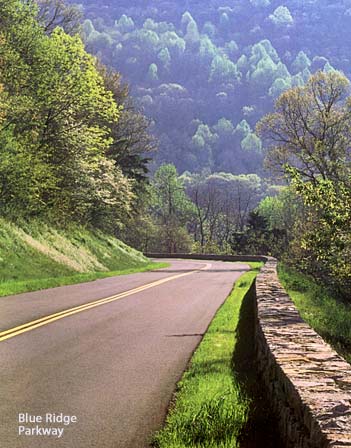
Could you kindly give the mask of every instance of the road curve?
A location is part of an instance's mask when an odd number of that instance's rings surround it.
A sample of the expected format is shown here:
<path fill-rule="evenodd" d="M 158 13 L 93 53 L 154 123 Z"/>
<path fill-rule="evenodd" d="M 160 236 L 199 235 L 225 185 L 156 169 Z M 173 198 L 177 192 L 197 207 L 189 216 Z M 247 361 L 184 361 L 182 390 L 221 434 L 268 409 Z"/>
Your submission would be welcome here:
<path fill-rule="evenodd" d="M 49 448 L 54 447 L 95 448 L 146 448 L 151 435 L 161 427 L 173 391 L 192 354 L 218 308 L 228 295 L 235 281 L 249 267 L 245 264 L 212 261 L 170 260 L 170 267 L 161 270 L 117 277 L 10 297 L 0 298 L 0 447 L 5 448 Z M 11 337 L 1 339 L 10 329 Z M 41 323 L 27 326 L 23 325 L 33 321 Z M 111 300 L 97 303 L 106 297 Z M 14 333 L 13 328 L 22 330 Z"/>

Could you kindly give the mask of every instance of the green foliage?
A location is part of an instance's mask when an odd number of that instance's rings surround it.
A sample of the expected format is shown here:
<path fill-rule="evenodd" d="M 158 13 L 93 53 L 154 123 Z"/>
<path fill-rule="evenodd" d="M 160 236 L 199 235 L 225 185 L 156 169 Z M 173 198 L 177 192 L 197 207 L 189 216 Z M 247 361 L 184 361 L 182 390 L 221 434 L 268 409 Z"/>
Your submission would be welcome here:
<path fill-rule="evenodd" d="M 218 51 L 217 47 L 213 44 L 212 40 L 206 35 L 203 37 L 201 37 L 199 51 L 199 56 L 202 62 L 206 64 L 211 63 L 215 56 L 217 55 Z"/>
<path fill-rule="evenodd" d="M 195 45 L 199 43 L 200 39 L 200 36 L 196 22 L 192 19 L 187 25 L 185 37 L 184 38 L 187 44 L 190 48 L 194 48 Z"/>
<path fill-rule="evenodd" d="M 156 268 L 160 265 L 153 266 L 143 255 L 115 238 L 98 231 L 91 230 L 75 225 L 65 230 L 49 226 L 41 221 L 29 221 L 16 225 L 1 218 L 0 223 L 0 296 L 45 288 L 94 280 L 100 278 L 143 270 Z"/>
<path fill-rule="evenodd" d="M 337 71 L 320 72 L 311 77 L 304 87 L 296 87 L 283 93 L 276 102 L 276 112 L 263 118 L 258 126 L 258 132 L 272 143 L 267 161 L 274 167 L 284 171 L 296 193 L 304 203 L 303 212 L 294 223 L 289 253 L 289 258 L 301 269 L 328 285 L 348 300 L 351 283 L 350 255 L 351 251 L 351 235 L 350 231 L 351 211 L 351 193 L 350 134 L 351 125 L 349 109 L 350 100 L 347 96 L 349 81 Z"/>
<path fill-rule="evenodd" d="M 225 118 L 220 118 L 217 123 L 214 127 L 215 132 L 219 135 L 223 135 L 232 136 L 233 132 L 234 132 L 234 128 L 230 120 L 228 120 Z"/>
<path fill-rule="evenodd" d="M 249 119 L 252 128 L 264 114 L 272 110 L 274 100 L 284 91 L 292 87 L 303 86 L 312 74 L 319 70 L 341 69 L 350 76 L 350 57 L 348 45 L 351 35 L 347 20 L 349 5 L 341 2 L 305 2 L 289 0 L 283 4 L 266 0 L 253 0 L 242 2 L 191 2 L 184 0 L 161 0 L 152 5 L 139 0 L 110 2 L 107 8 L 101 8 L 102 0 L 95 2 L 82 0 L 85 17 L 91 19 L 99 35 L 87 40 L 89 51 L 95 52 L 105 63 L 121 70 L 133 85 L 133 91 L 140 100 L 146 96 L 152 97 L 152 102 L 143 102 L 146 114 L 154 121 L 154 131 L 160 142 L 160 150 L 155 156 L 155 168 L 167 161 L 174 163 L 180 172 L 187 170 L 200 172 L 210 166 L 217 172 L 225 168 L 235 174 L 254 172 L 263 175 L 262 158 L 258 157 L 247 160 L 246 153 L 241 148 L 241 139 L 223 139 L 206 151 L 208 159 L 199 161 L 196 154 L 193 137 L 196 131 L 192 123 L 200 121 L 211 128 L 223 116 L 235 127 L 244 119 Z M 160 94 L 159 87 L 170 82 L 181 85 L 186 93 L 181 98 Z M 151 64 L 158 64 L 158 75 L 148 73 Z M 114 21 L 126 23 L 123 33 L 114 25 Z M 253 107 L 249 116 L 246 112 L 245 106 Z M 106 47 L 101 49 L 101 42 L 106 39 Z M 107 33 L 112 40 L 113 46 L 106 38 Z M 300 36 L 304 36 L 302 49 Z"/>
<path fill-rule="evenodd" d="M 293 24 L 293 19 L 289 10 L 286 6 L 278 6 L 274 11 L 269 17 L 273 24 L 280 27 L 288 26 Z"/>
<path fill-rule="evenodd" d="M 171 253 L 183 250 L 188 251 L 190 247 L 190 239 L 185 229 L 185 225 L 190 219 L 193 213 L 193 205 L 186 195 L 184 186 L 178 175 L 174 165 L 168 164 L 160 167 L 155 173 L 152 184 L 152 200 L 151 204 L 154 216 L 156 217 L 156 221 L 159 226 L 159 246 L 168 253 Z"/>
<path fill-rule="evenodd" d="M 118 164 L 116 158 L 110 158 L 108 153 L 116 138 L 116 127 L 121 117 L 120 97 L 107 86 L 95 59 L 86 52 L 79 36 L 66 34 L 61 27 L 52 27 L 59 19 L 72 30 L 74 17 L 71 9 L 58 0 L 55 4 L 57 15 L 52 9 L 55 5 L 45 0 L 40 2 L 40 12 L 33 2 L 10 1 L 0 3 L 2 12 L 0 38 L 0 148 L 2 156 L 0 160 L 0 209 L 2 214 L 10 218 L 40 216 L 67 224 L 73 220 L 92 224 L 110 231 L 115 231 L 131 211 L 132 203 L 135 198 L 133 181 L 128 179 Z M 86 21 L 82 31 L 90 38 L 104 38 L 103 47 L 112 42 L 111 37 L 104 32 L 98 33 L 91 22 Z M 140 161 L 137 154 L 133 154 L 134 159 L 129 155 L 129 162 L 133 163 L 136 171 L 142 169 L 145 174 L 146 161 Z M 133 128 L 135 137 L 145 135 L 146 125 Z M 136 172 L 130 167 L 128 172 Z M 136 181 L 140 180 L 134 175 Z"/>
<path fill-rule="evenodd" d="M 147 78 L 151 81 L 157 81 L 158 79 L 158 66 L 154 63 L 152 63 L 149 67 L 147 75 Z"/>
<path fill-rule="evenodd" d="M 256 7 L 266 7 L 270 5 L 270 0 L 250 0 L 250 3 Z"/>
<path fill-rule="evenodd" d="M 115 28 L 122 33 L 126 33 L 130 32 L 134 30 L 135 26 L 134 22 L 132 18 L 127 16 L 127 15 L 124 14 L 119 18 L 120 19 L 115 21 Z"/>
<path fill-rule="evenodd" d="M 244 231 L 250 211 L 256 206 L 264 193 L 261 179 L 256 175 L 241 175 L 237 176 L 227 173 L 215 173 L 211 175 L 193 175 L 187 174 L 184 178 L 187 188 L 187 192 L 195 207 L 195 215 L 193 219 L 191 227 L 197 250 L 206 253 L 231 253 L 231 237 L 233 232 L 238 231 Z"/>
<path fill-rule="evenodd" d="M 158 54 L 158 58 L 161 62 L 164 68 L 168 70 L 170 68 L 171 62 L 171 56 L 169 51 L 168 48 L 163 48 Z"/>
<path fill-rule="evenodd" d="M 242 139 L 246 138 L 251 132 L 251 128 L 247 121 L 244 119 L 239 123 L 235 129 L 235 133 Z"/>
<path fill-rule="evenodd" d="M 212 154 L 213 146 L 217 143 L 218 138 L 217 134 L 210 129 L 206 124 L 200 123 L 198 126 L 196 131 L 192 138 L 192 149 L 198 165 L 211 170 L 213 163 Z"/>
<path fill-rule="evenodd" d="M 260 139 L 253 133 L 250 133 L 246 135 L 246 136 L 241 142 L 241 146 L 244 151 L 251 152 L 260 152 L 262 149 L 262 144 Z"/>
<path fill-rule="evenodd" d="M 289 79 L 287 80 L 280 78 L 276 78 L 269 90 L 269 95 L 275 98 L 279 97 L 281 93 L 290 88 L 291 88 L 291 83 Z"/>
<path fill-rule="evenodd" d="M 267 196 L 260 202 L 256 210 L 257 210 L 258 214 L 264 218 L 270 230 L 278 229 L 279 230 L 284 230 L 288 235 L 292 236 L 293 228 L 295 223 L 301 216 L 301 202 L 294 189 L 290 187 L 281 188 L 277 196 Z"/>
<path fill-rule="evenodd" d="M 316 182 L 304 182 L 295 170 L 290 170 L 297 193 L 301 195 L 307 208 L 305 231 L 301 240 L 303 268 L 316 277 L 325 281 L 348 300 L 351 283 L 351 268 L 350 264 L 351 242 L 350 224 L 351 220 L 351 176 L 346 183 L 335 183 L 329 179 L 318 178 Z"/>
<path fill-rule="evenodd" d="M 238 81 L 240 78 L 240 73 L 235 65 L 228 57 L 219 55 L 214 57 L 211 64 L 209 82 L 216 83 L 221 83 L 229 81 L 234 82 Z"/>
<path fill-rule="evenodd" d="M 259 92 L 265 90 L 271 86 L 275 79 L 276 75 L 277 67 L 271 58 L 268 55 L 260 59 L 251 75 L 251 80 L 254 86 Z"/>
<path fill-rule="evenodd" d="M 88 19 L 84 21 L 82 26 L 82 30 L 84 34 L 85 38 L 89 38 L 89 37 L 95 30 L 94 26 L 91 20 L 89 19 Z"/>
<path fill-rule="evenodd" d="M 233 58 L 238 55 L 239 50 L 239 46 L 233 39 L 225 44 L 225 49 L 226 53 L 229 58 Z"/>
<path fill-rule="evenodd" d="M 347 105 L 345 98 L 349 84 L 348 79 L 339 72 L 332 71 L 328 73 L 319 72 L 312 76 L 304 87 L 296 87 L 285 92 L 276 100 L 275 113 L 265 116 L 257 125 L 258 134 L 270 144 L 270 149 L 268 153 L 268 162 L 272 168 L 281 171 L 287 166 L 294 166 L 304 178 L 313 180 L 320 175 L 325 179 L 341 180 L 350 168 L 348 153 L 350 144 L 350 130 L 351 123 Z"/>
<path fill-rule="evenodd" d="M 325 287 L 318 284 L 309 277 L 300 273 L 288 266 L 283 264 L 278 264 L 278 274 L 280 280 L 294 302 L 304 320 L 313 328 L 344 357 L 349 362 L 351 362 L 351 332 L 349 323 L 351 318 L 351 310 L 350 305 L 342 303 L 336 295 L 332 292 L 328 292 Z"/>
<path fill-rule="evenodd" d="M 292 67 L 296 74 L 297 73 L 304 71 L 303 70 L 307 68 L 308 69 L 311 65 L 311 61 L 303 51 L 300 51 L 296 57 L 292 64 Z"/>

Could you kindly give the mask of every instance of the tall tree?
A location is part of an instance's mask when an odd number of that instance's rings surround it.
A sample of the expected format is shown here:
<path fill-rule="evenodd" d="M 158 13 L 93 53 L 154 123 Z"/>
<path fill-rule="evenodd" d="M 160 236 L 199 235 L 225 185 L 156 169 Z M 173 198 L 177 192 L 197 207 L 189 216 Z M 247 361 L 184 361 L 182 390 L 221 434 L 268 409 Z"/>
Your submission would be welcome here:
<path fill-rule="evenodd" d="M 283 170 L 291 181 L 296 191 L 305 204 L 305 215 L 295 225 L 295 240 L 292 244 L 291 256 L 299 267 L 303 268 L 320 280 L 339 289 L 341 293 L 347 296 L 351 282 L 350 256 L 351 250 L 350 215 L 351 193 L 351 98 L 347 97 L 349 82 L 342 74 L 334 71 L 326 72 L 319 72 L 311 77 L 306 86 L 289 90 L 280 96 L 276 104 L 276 112 L 263 118 L 258 126 L 258 131 L 271 142 L 271 148 L 268 154 L 269 162 L 273 167 Z"/>
<path fill-rule="evenodd" d="M 83 15 L 76 5 L 69 5 L 63 0 L 35 0 L 39 7 L 38 18 L 39 23 L 43 25 L 44 30 L 47 34 L 51 34 L 55 28 L 59 26 L 65 30 L 68 34 L 73 35 L 79 32 L 81 28 L 80 22 Z"/>
<path fill-rule="evenodd" d="M 120 116 L 120 108 L 115 102 L 112 93 L 105 88 L 103 79 L 96 69 L 95 59 L 86 53 L 79 37 L 67 35 L 61 28 L 55 28 L 49 36 L 37 19 L 38 8 L 34 3 L 10 0 L 0 3 L 1 11 L 0 82 L 3 86 L 8 105 L 0 130 L 2 157 L 0 168 L 1 174 L 1 199 L 4 210 L 14 215 L 14 208 L 20 214 L 34 214 L 50 213 L 63 220 L 70 219 L 91 220 L 95 207 L 111 209 L 111 205 L 129 208 L 131 184 L 115 166 L 106 159 L 106 153 L 111 142 L 110 129 Z M 12 171 L 8 168 L 11 162 L 16 167 Z M 18 180 L 16 185 L 15 174 Z"/>
<path fill-rule="evenodd" d="M 129 93 L 129 88 L 127 84 L 122 82 L 121 75 L 113 70 L 107 68 L 101 64 L 98 64 L 98 69 L 104 80 L 106 89 L 113 93 L 113 97 L 117 104 L 121 105 L 121 108 L 119 120 L 111 125 L 111 136 L 112 140 L 106 154 L 110 159 L 114 160 L 115 164 L 120 167 L 125 175 L 135 181 L 134 185 L 138 190 L 142 189 L 144 184 L 148 181 L 148 165 L 151 159 L 151 155 L 157 150 L 157 141 L 150 131 L 150 122 L 137 108 Z"/>
<path fill-rule="evenodd" d="M 193 205 L 186 195 L 184 186 L 177 173 L 175 166 L 168 164 L 160 167 L 156 172 L 152 183 L 154 196 L 153 197 L 153 212 L 156 217 L 160 227 L 160 237 L 164 249 L 169 253 L 173 253 L 178 251 L 187 246 L 189 239 L 185 227 L 193 213 Z"/>
<path fill-rule="evenodd" d="M 293 166 L 303 178 L 315 181 L 318 176 L 335 181 L 341 180 L 346 174 L 351 162 L 351 127 L 350 100 L 345 101 L 349 85 L 348 79 L 340 73 L 335 71 L 327 73 L 318 72 L 310 78 L 307 84 L 301 87 L 296 87 L 285 92 L 277 99 L 275 106 L 275 112 L 264 117 L 257 125 L 257 131 L 270 145 L 267 161 L 269 166 L 280 173 L 288 166 Z"/>

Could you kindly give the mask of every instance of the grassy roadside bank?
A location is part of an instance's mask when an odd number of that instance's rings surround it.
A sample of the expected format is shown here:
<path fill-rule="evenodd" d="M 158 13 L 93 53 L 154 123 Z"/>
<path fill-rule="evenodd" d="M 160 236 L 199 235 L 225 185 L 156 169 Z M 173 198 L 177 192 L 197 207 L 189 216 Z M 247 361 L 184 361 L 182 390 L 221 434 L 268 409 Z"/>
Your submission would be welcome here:
<path fill-rule="evenodd" d="M 248 393 L 257 379 L 252 368 L 253 356 L 253 345 L 252 333 L 247 340 L 248 333 L 254 328 L 247 319 L 253 317 L 247 315 L 247 306 L 243 312 L 243 302 L 257 274 L 261 263 L 250 263 L 253 270 L 240 277 L 227 300 L 217 312 L 202 341 L 192 357 L 189 367 L 178 384 L 176 392 L 167 417 L 165 427 L 154 436 L 153 446 L 159 448 L 233 448 L 245 445 L 249 438 L 242 435 L 251 427 L 252 414 L 256 412 L 256 407 Z M 271 446 L 261 438 L 259 444 L 250 446 Z"/>
<path fill-rule="evenodd" d="M 69 276 L 53 277 L 38 279 L 16 280 L 4 282 L 0 282 L 0 297 L 16 294 L 61 286 L 70 285 L 92 281 L 99 279 L 116 276 L 149 271 L 163 268 L 169 265 L 166 263 L 155 263 L 151 262 L 141 266 L 123 270 L 100 272 L 94 272 Z"/>
<path fill-rule="evenodd" d="M 308 277 L 280 263 L 278 266 L 278 275 L 282 284 L 294 302 L 304 320 L 329 343 L 351 364 L 351 306 L 343 303 L 335 298 L 331 294 Z"/>
<path fill-rule="evenodd" d="M 156 269 L 167 266 L 165 263 L 153 263 L 139 252 L 133 249 L 114 237 L 98 231 L 89 230 L 83 227 L 74 226 L 66 230 L 54 228 L 44 223 L 37 221 L 15 224 L 0 218 L 0 296 L 4 296 L 24 292 L 96 280 L 102 278 Z"/>

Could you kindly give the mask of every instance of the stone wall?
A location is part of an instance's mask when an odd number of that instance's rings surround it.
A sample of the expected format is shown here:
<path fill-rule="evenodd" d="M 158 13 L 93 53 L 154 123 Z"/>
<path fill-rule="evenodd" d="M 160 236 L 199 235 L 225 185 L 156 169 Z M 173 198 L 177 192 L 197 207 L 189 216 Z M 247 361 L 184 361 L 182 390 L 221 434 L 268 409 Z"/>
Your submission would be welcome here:
<path fill-rule="evenodd" d="M 259 262 L 267 262 L 268 257 L 264 256 L 248 255 L 227 255 L 205 254 L 191 254 L 175 253 L 171 254 L 161 253 L 144 253 L 145 256 L 151 258 L 170 258 L 201 260 L 227 261 L 231 261 L 236 262 L 236 261 Z"/>
<path fill-rule="evenodd" d="M 256 350 L 259 369 L 276 413 L 280 421 L 280 431 L 288 448 L 340 448 L 351 447 L 351 366 L 341 357 L 313 330 L 302 320 L 292 301 L 278 281 L 276 269 L 276 260 L 269 258 L 256 280 L 257 315 L 256 326 Z"/>
<path fill-rule="evenodd" d="M 273 258 L 261 256 L 224 256 L 199 254 L 147 254 L 151 257 L 157 257 L 237 261 L 265 261 L 265 265 L 256 279 L 256 315 L 255 324 L 257 365 L 267 390 L 270 401 L 280 423 L 280 432 L 287 448 L 351 448 L 351 366 L 341 357 L 313 330 L 303 321 L 293 303 L 279 282 L 276 269 L 278 263 Z"/>

